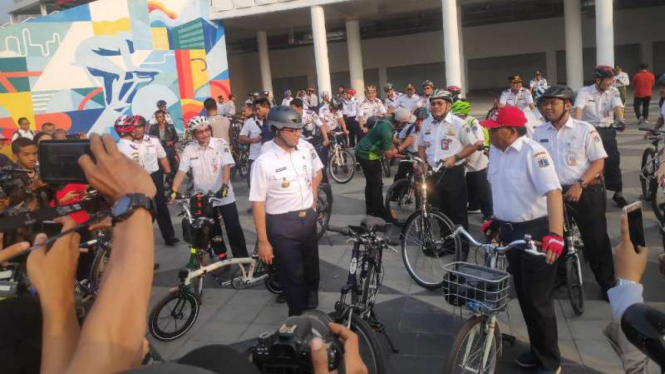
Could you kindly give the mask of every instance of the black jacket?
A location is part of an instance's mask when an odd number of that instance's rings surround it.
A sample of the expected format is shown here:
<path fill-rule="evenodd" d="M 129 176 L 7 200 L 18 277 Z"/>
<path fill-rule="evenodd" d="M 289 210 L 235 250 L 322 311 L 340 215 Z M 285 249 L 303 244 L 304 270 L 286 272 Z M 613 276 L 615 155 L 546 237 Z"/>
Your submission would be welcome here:
<path fill-rule="evenodd" d="M 165 148 L 173 148 L 178 140 L 178 135 L 174 125 L 166 124 L 165 127 L 164 139 L 160 139 L 161 144 Z M 155 137 L 159 138 L 159 124 L 154 124 L 150 126 L 148 134 Z M 169 146 L 168 143 L 172 143 Z"/>

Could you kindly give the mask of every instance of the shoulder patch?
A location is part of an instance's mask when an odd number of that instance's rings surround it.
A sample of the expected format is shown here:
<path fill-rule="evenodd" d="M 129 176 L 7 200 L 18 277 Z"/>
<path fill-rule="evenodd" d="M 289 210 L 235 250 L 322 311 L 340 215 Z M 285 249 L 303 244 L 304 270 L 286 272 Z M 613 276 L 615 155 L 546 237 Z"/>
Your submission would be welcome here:
<path fill-rule="evenodd" d="M 534 157 L 536 160 L 537 165 L 541 168 L 545 168 L 549 166 L 550 165 L 549 158 L 549 157 L 546 151 L 539 151 L 534 154 Z"/>
<path fill-rule="evenodd" d="M 544 150 L 540 150 L 542 151 L 538 151 L 532 156 L 535 158 L 539 158 L 537 157 L 543 156 L 547 157 L 547 152 Z"/>

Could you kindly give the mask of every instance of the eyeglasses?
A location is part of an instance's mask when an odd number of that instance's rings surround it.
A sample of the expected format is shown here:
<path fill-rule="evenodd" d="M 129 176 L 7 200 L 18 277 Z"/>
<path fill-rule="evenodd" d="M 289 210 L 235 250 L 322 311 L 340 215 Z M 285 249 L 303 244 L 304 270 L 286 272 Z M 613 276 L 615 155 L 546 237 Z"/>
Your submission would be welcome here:
<path fill-rule="evenodd" d="M 434 100 L 436 101 L 431 101 L 430 104 L 431 107 L 438 106 L 444 106 L 446 103 L 446 101 L 442 100 Z"/>

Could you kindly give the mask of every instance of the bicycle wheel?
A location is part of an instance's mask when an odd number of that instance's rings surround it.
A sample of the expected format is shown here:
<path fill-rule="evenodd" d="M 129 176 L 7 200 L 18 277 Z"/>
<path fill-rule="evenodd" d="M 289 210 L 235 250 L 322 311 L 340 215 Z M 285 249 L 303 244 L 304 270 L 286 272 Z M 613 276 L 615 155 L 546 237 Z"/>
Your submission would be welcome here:
<path fill-rule="evenodd" d="M 650 190 L 651 194 L 650 199 L 653 211 L 661 226 L 662 226 L 665 218 L 665 188 L 660 186 L 654 178 L 651 185 L 652 187 Z"/>
<path fill-rule="evenodd" d="M 359 347 L 360 355 L 368 370 L 368 374 L 384 374 L 386 371 L 385 365 L 385 360 L 381 346 L 372 328 L 368 323 L 355 313 L 351 313 L 350 329 L 357 334 L 359 342 Z M 337 321 L 339 324 L 348 325 L 348 321 Z"/>
<path fill-rule="evenodd" d="M 642 158 L 641 167 L 639 177 L 641 185 L 642 193 L 642 198 L 647 201 L 651 195 L 650 187 L 651 189 L 651 179 L 653 178 L 656 171 L 655 160 L 655 152 L 653 148 L 646 148 L 643 153 Z"/>
<path fill-rule="evenodd" d="M 409 217 L 401 233 L 401 252 L 404 264 L 410 276 L 421 286 L 428 289 L 435 289 L 441 287 L 444 281 L 443 265 L 455 261 L 461 252 L 461 241 L 458 235 L 449 239 L 445 238 L 453 232 L 455 227 L 451 220 L 442 213 L 435 210 L 429 212 L 426 219 L 422 210 L 418 210 Z"/>
<path fill-rule="evenodd" d="M 383 173 L 383 177 L 388 178 L 390 178 L 392 174 L 391 173 L 392 170 L 390 164 L 390 160 L 384 157 L 384 158 L 381 159 L 381 164 Z"/>
<path fill-rule="evenodd" d="M 98 289 L 101 283 L 105 269 L 110 259 L 110 250 L 103 246 L 99 246 L 94 258 L 93 263 L 91 268 L 90 281 L 94 283 L 94 289 Z"/>
<path fill-rule="evenodd" d="M 575 253 L 566 258 L 566 283 L 569 298 L 574 312 L 578 315 L 582 315 L 584 312 L 584 303 L 585 295 L 581 271 L 581 263 L 578 255 Z"/>
<path fill-rule="evenodd" d="M 345 184 L 352 180 L 355 173 L 355 156 L 349 151 L 345 149 L 339 151 L 339 153 L 333 152 L 328 162 L 328 169 L 330 173 L 330 177 L 336 182 L 340 184 Z"/>
<path fill-rule="evenodd" d="M 498 108 L 494 107 L 488 111 L 486 115 L 486 120 L 488 120 L 492 118 L 497 109 Z"/>
<path fill-rule="evenodd" d="M 184 335 L 194 324 L 198 316 L 200 307 L 199 302 L 196 296 L 188 292 L 178 291 L 169 294 L 155 306 L 149 317 L 149 333 L 156 339 L 162 341 L 172 341 Z"/>
<path fill-rule="evenodd" d="M 331 216 L 333 202 L 333 198 L 332 191 L 329 184 L 322 184 L 319 188 L 318 192 L 317 209 L 316 207 L 317 219 L 317 241 L 321 238 L 325 232 L 328 226 Z"/>
<path fill-rule="evenodd" d="M 495 372 L 499 340 L 499 336 L 496 329 L 494 335 L 490 336 L 487 327 L 487 316 L 473 316 L 467 320 L 458 333 L 452 346 L 451 351 L 443 370 L 443 374 L 463 373 L 484 374 L 491 374 Z M 491 338 L 491 344 L 489 344 L 489 350 L 485 364 L 483 366 L 483 361 L 488 338 Z"/>
<path fill-rule="evenodd" d="M 264 280 L 265 286 L 268 291 L 274 294 L 280 294 L 284 292 L 283 288 L 277 279 L 277 275 L 275 267 L 271 265 L 264 265 L 268 267 L 268 269 L 266 269 L 268 276 Z"/>
<path fill-rule="evenodd" d="M 392 184 L 388 190 L 385 199 L 385 208 L 388 215 L 389 222 L 398 226 L 401 227 L 405 225 L 406 221 L 417 209 L 417 198 L 415 194 L 416 190 L 410 179 L 401 179 Z"/>
<path fill-rule="evenodd" d="M 238 170 L 238 174 L 244 179 L 246 178 L 249 172 L 248 163 L 248 155 L 245 151 L 241 151 L 238 164 L 237 166 Z"/>

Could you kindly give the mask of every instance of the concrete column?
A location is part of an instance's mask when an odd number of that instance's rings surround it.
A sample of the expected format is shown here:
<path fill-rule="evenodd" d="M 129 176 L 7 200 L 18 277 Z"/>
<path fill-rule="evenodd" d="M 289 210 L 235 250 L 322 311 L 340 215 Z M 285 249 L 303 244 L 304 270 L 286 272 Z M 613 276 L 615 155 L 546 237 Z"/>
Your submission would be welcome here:
<path fill-rule="evenodd" d="M 328 52 L 326 31 L 324 9 L 320 6 L 313 6 L 311 10 L 312 34 L 313 38 L 318 86 L 318 93 L 325 91 L 332 92 L 331 87 L 331 83 Z"/>
<path fill-rule="evenodd" d="M 269 56 L 269 51 L 267 37 L 267 33 L 264 31 L 257 31 L 257 39 L 259 58 L 261 78 L 262 88 L 264 90 L 268 90 L 274 94 L 272 84 L 271 70 Z"/>
<path fill-rule="evenodd" d="M 613 17 L 613 0 L 595 0 L 596 30 L 597 61 L 597 65 L 606 65 L 614 67 L 614 40 Z"/>
<path fill-rule="evenodd" d="M 457 11 L 457 4 L 456 0 L 442 0 L 444 48 L 446 79 L 446 83 L 444 87 L 451 85 L 463 86 L 462 81 L 458 24 Z"/>
<path fill-rule="evenodd" d="M 461 68 L 462 84 L 460 87 L 462 87 L 461 96 L 465 98 L 468 91 L 468 82 L 467 61 L 464 52 L 464 39 L 463 32 L 462 13 L 462 9 L 459 4 L 457 7 L 457 17 L 458 29 L 460 45 L 460 64 Z"/>
<path fill-rule="evenodd" d="M 358 93 L 362 93 L 365 85 L 364 80 L 364 72 L 362 56 L 361 42 L 359 24 L 359 20 L 347 20 L 346 25 L 347 49 L 349 58 L 350 86 L 352 88 Z"/>
<path fill-rule="evenodd" d="M 580 0 L 564 0 L 564 18 L 565 40 L 566 63 L 567 85 L 575 90 L 583 87 L 583 57 L 582 34 L 582 20 Z"/>
<path fill-rule="evenodd" d="M 41 2 L 40 3 L 40 12 L 41 16 L 45 16 L 49 14 L 48 13 L 47 8 L 45 3 Z"/>
<path fill-rule="evenodd" d="M 546 50 L 546 61 L 547 69 L 544 73 L 549 85 L 557 84 L 558 80 L 557 78 L 556 55 L 556 50 Z"/>
<path fill-rule="evenodd" d="M 653 41 L 649 40 L 647 41 L 642 41 L 641 44 L 641 62 L 647 63 L 649 66 L 649 71 L 653 71 L 654 66 L 653 45 Z"/>

